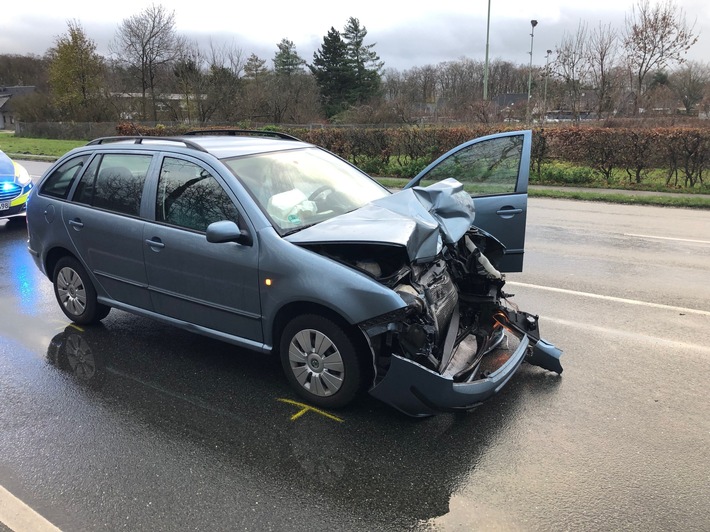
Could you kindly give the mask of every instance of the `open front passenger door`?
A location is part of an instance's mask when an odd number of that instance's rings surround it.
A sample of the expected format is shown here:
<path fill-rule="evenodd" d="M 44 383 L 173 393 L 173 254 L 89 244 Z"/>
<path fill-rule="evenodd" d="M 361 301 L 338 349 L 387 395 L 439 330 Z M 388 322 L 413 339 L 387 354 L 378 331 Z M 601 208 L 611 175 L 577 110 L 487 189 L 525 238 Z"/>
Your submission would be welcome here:
<path fill-rule="evenodd" d="M 522 272 L 523 262 L 527 207 L 527 197 L 532 139 L 532 131 L 526 130 L 489 135 L 468 141 L 454 148 L 434 161 L 404 187 L 424 186 L 449 178 L 457 179 L 472 196 L 475 206 L 475 226 L 491 234 L 505 246 L 505 254 L 497 269 L 503 272 Z"/>

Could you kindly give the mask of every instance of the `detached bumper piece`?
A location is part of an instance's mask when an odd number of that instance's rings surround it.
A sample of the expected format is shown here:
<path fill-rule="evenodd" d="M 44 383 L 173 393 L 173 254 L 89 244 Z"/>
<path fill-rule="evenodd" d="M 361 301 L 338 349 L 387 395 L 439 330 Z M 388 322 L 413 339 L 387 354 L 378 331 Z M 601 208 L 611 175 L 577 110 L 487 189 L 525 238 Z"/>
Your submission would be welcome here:
<path fill-rule="evenodd" d="M 560 361 L 562 353 L 560 349 L 540 338 L 538 322 L 538 316 L 522 311 L 515 311 L 501 307 L 494 317 L 502 326 L 519 334 L 527 335 L 533 345 L 532 353 L 527 360 L 530 364 L 561 374 L 563 370 Z"/>

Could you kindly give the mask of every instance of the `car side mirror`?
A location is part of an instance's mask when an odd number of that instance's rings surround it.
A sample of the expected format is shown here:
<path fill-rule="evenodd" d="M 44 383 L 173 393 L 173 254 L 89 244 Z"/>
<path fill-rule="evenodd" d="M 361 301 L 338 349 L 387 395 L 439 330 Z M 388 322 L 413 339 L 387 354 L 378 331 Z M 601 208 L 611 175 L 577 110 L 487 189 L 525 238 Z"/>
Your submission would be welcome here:
<path fill-rule="evenodd" d="M 254 243 L 250 234 L 247 230 L 241 229 L 232 221 L 225 220 L 211 223 L 207 228 L 206 235 L 207 242 L 216 243 L 235 242 L 246 246 L 250 246 Z"/>

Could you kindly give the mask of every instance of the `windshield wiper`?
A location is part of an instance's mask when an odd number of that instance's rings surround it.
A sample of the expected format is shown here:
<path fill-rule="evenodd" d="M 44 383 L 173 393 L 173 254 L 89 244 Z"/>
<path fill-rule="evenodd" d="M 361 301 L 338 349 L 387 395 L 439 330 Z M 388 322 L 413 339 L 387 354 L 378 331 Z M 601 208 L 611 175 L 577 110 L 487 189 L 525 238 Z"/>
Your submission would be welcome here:
<path fill-rule="evenodd" d="M 295 233 L 299 232 L 305 229 L 314 226 L 321 222 L 314 222 L 309 224 L 305 225 L 289 230 L 282 235 L 284 236 L 288 236 Z"/>

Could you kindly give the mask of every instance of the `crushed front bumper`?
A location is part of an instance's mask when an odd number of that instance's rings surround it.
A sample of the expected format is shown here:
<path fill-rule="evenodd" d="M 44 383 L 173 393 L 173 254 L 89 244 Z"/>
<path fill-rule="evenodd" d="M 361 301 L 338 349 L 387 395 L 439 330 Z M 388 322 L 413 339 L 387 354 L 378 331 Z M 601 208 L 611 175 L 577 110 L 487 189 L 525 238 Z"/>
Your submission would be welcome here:
<path fill-rule="evenodd" d="M 401 356 L 392 355 L 390 366 L 383 380 L 375 385 L 369 392 L 374 397 L 411 416 L 418 417 L 430 416 L 442 412 L 452 412 L 468 410 L 474 408 L 500 391 L 515 373 L 531 351 L 526 361 L 561 374 L 562 368 L 558 361 L 562 351 L 541 339 L 531 348 L 531 339 L 526 335 L 522 335 L 517 346 L 508 359 L 497 369 L 488 375 L 469 382 L 455 382 L 452 378 L 441 375 Z"/>

